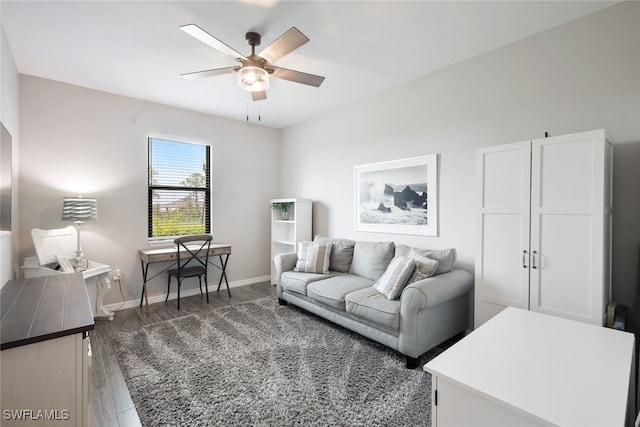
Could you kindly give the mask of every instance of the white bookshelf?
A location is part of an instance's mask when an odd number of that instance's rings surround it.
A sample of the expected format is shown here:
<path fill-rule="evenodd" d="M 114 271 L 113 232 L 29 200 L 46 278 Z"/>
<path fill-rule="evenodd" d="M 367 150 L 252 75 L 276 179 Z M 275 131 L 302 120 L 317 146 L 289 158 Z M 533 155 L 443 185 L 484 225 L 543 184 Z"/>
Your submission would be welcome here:
<path fill-rule="evenodd" d="M 276 255 L 283 253 L 293 252 L 297 251 L 297 243 L 301 241 L 308 241 L 312 240 L 312 200 L 307 199 L 287 198 L 280 199 L 272 199 L 270 203 L 293 203 L 289 209 L 289 214 L 287 219 L 282 219 L 281 212 L 275 209 L 271 209 L 271 278 L 273 284 L 275 284 L 275 267 L 273 261 Z"/>

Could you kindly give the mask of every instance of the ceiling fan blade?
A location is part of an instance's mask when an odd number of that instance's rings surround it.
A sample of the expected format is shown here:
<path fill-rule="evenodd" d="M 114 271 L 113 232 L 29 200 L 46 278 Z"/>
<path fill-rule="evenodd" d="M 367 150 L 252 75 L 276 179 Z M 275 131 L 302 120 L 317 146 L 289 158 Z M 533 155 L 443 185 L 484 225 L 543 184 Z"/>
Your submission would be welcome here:
<path fill-rule="evenodd" d="M 270 63 L 273 63 L 287 54 L 308 42 L 310 39 L 296 28 L 292 27 L 258 54 L 259 56 L 265 59 Z"/>
<path fill-rule="evenodd" d="M 258 101 L 262 100 L 267 99 L 267 95 L 266 91 L 253 91 L 255 92 L 251 92 L 252 100 L 254 101 Z"/>
<path fill-rule="evenodd" d="M 189 24 L 178 27 L 183 31 L 211 47 L 221 52 L 231 56 L 237 60 L 242 59 L 246 59 L 246 57 L 227 45 L 210 34 L 194 24 Z"/>
<path fill-rule="evenodd" d="M 311 86 L 318 87 L 321 85 L 325 78 L 325 77 L 302 72 L 274 66 L 268 67 L 273 70 L 272 76 L 276 78 L 282 79 Z"/>
<path fill-rule="evenodd" d="M 180 76 L 186 79 L 193 80 L 228 74 L 239 71 L 240 67 L 236 66 L 228 67 L 201 71 L 182 74 Z"/>

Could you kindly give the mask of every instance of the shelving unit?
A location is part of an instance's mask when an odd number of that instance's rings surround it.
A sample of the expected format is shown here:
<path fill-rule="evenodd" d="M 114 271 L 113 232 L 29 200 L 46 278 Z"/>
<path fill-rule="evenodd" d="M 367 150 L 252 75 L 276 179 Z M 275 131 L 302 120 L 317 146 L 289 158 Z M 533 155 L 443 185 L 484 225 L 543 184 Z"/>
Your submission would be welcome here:
<path fill-rule="evenodd" d="M 276 255 L 283 253 L 294 252 L 297 250 L 297 243 L 301 241 L 308 241 L 312 239 L 312 200 L 307 199 L 287 198 L 281 199 L 272 199 L 270 203 L 291 203 L 287 220 L 282 218 L 281 213 L 275 209 L 271 209 L 271 278 L 273 284 L 275 284 L 275 267 L 273 261 Z"/>

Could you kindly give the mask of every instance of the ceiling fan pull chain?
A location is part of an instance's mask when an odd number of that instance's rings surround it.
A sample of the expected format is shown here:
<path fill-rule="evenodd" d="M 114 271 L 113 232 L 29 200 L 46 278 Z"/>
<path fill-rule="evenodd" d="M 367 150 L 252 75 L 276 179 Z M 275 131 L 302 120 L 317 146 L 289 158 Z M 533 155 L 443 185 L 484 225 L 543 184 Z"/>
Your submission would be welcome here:
<path fill-rule="evenodd" d="M 261 102 L 258 102 L 258 120 L 260 123 L 261 119 Z"/>
<path fill-rule="evenodd" d="M 249 106 L 248 97 L 244 99 L 246 99 L 246 120 L 248 123 L 249 119 Z"/>

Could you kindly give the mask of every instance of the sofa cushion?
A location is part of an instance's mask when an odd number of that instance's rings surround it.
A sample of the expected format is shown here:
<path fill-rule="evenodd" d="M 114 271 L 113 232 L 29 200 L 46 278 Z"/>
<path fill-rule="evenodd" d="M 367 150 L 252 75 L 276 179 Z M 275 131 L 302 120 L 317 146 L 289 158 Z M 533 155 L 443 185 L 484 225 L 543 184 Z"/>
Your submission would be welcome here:
<path fill-rule="evenodd" d="M 345 296 L 356 290 L 372 287 L 373 280 L 349 274 L 340 274 L 330 278 L 325 278 L 325 280 L 311 282 L 307 287 L 307 296 L 317 301 L 341 311 L 345 311 Z"/>
<path fill-rule="evenodd" d="M 415 262 L 415 268 L 407 283 L 408 284 L 433 276 L 437 271 L 439 264 L 439 262 L 430 258 L 421 255 L 413 249 L 408 256 L 409 259 L 413 259 Z"/>
<path fill-rule="evenodd" d="M 387 327 L 393 330 L 398 330 L 400 322 L 400 300 L 390 300 L 372 287 L 359 290 L 349 293 L 346 297 L 346 311 L 369 322 Z"/>
<path fill-rule="evenodd" d="M 357 241 L 354 247 L 354 252 L 353 259 L 351 264 L 350 273 L 376 281 L 382 276 L 394 256 L 395 246 L 394 242 L 379 242 Z"/>
<path fill-rule="evenodd" d="M 299 242 L 298 259 L 294 271 L 299 272 L 325 274 L 329 274 L 329 261 L 332 244 L 328 243 L 316 243 L 307 241 Z"/>
<path fill-rule="evenodd" d="M 293 292 L 307 296 L 307 288 L 308 284 L 323 279 L 327 279 L 328 275 L 288 271 L 281 274 L 280 284 L 283 289 L 289 292 Z"/>
<path fill-rule="evenodd" d="M 407 257 L 399 256 L 393 258 L 384 273 L 376 283 L 374 283 L 373 288 L 390 300 L 398 298 L 406 285 L 409 278 L 412 274 L 415 268 L 415 261 Z"/>
<path fill-rule="evenodd" d="M 442 250 L 431 250 L 414 248 L 404 245 L 397 245 L 395 256 L 407 256 L 413 249 L 419 254 L 438 261 L 439 265 L 435 275 L 446 273 L 452 271 L 457 256 L 455 248 L 451 248 Z"/>
<path fill-rule="evenodd" d="M 314 242 L 321 243 L 331 243 L 332 245 L 330 259 L 329 269 L 334 271 L 345 272 L 349 272 L 353 257 L 353 253 L 355 244 L 355 241 L 344 239 L 334 239 L 319 235 L 314 238 Z"/>

